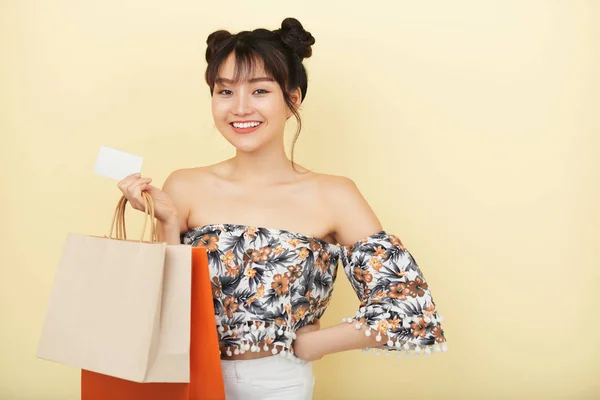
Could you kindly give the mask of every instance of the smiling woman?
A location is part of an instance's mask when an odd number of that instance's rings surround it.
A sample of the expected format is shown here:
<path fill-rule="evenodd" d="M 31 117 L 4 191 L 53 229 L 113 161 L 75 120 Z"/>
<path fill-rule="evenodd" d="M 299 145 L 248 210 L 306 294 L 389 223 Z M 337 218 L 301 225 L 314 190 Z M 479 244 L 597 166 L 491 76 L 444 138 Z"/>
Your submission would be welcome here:
<path fill-rule="evenodd" d="M 311 55 L 315 40 L 296 19 L 286 18 L 278 30 L 260 29 L 233 34 L 220 30 L 208 36 L 206 80 L 212 97 L 212 114 L 218 130 L 236 149 L 235 157 L 211 166 L 178 170 L 171 174 L 161 190 L 150 185 L 150 178 L 130 175 L 118 184 L 135 209 L 144 210 L 140 192 L 146 191 L 154 198 L 161 239 L 171 244 L 186 244 L 207 249 L 226 394 L 228 399 L 311 399 L 313 390 L 312 361 L 337 352 L 363 348 L 373 348 L 402 355 L 426 355 L 447 349 L 441 321 L 427 283 L 415 260 L 399 238 L 384 231 L 378 219 L 353 182 L 349 178 L 315 173 L 289 160 L 284 150 L 284 130 L 287 120 L 293 116 L 298 120 L 297 138 L 301 128 L 299 108 L 307 93 L 307 74 L 301 60 Z M 358 298 L 356 315 L 333 327 L 320 329 L 319 321 L 329 305 L 340 262 Z"/>
<path fill-rule="evenodd" d="M 283 100 L 285 96 L 278 83 L 272 78 L 264 77 L 268 73 L 262 64 L 257 62 L 253 72 L 258 76 L 236 82 L 233 77 L 236 73 L 236 57 L 233 53 L 224 60 L 220 73 L 223 77 L 218 77 L 215 82 L 212 103 L 213 116 L 218 129 L 232 145 L 245 151 L 253 151 L 264 146 L 277 145 L 282 133 L 279 129 L 293 113 Z M 294 101 L 300 98 L 295 96 Z M 296 103 L 292 105 L 297 108 Z"/>
<path fill-rule="evenodd" d="M 262 29 L 241 32 L 235 35 L 223 30 L 212 33 L 208 38 L 206 56 L 208 64 L 205 77 L 213 97 L 212 108 L 216 124 L 227 140 L 235 146 L 236 135 L 226 135 L 224 128 L 228 123 L 236 134 L 248 134 L 264 128 L 259 138 L 252 138 L 251 142 L 238 142 L 248 150 L 275 139 L 273 130 L 293 115 L 299 124 L 292 147 L 292 162 L 294 146 L 302 127 L 299 108 L 307 93 L 307 74 L 301 60 L 312 55 L 311 47 L 316 41 L 296 19 L 288 18 L 283 21 L 281 28 L 273 31 Z M 249 111 L 254 111 L 263 118 L 251 120 Z M 228 113 L 232 108 L 236 110 L 233 117 Z M 272 127 L 269 132 L 269 123 Z"/>

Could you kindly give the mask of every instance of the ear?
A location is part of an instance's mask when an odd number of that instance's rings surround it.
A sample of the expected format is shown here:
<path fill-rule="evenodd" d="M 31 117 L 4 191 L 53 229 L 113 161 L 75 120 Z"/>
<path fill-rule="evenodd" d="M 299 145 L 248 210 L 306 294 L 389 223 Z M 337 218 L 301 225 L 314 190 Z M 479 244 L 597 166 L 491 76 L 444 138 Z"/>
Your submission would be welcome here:
<path fill-rule="evenodd" d="M 301 105 L 302 101 L 302 96 L 300 88 L 297 88 L 297 89 L 291 92 L 290 93 L 290 97 L 296 108 L 297 109 L 299 109 Z M 288 110 L 288 118 L 292 116 L 293 114 L 291 110 Z"/>

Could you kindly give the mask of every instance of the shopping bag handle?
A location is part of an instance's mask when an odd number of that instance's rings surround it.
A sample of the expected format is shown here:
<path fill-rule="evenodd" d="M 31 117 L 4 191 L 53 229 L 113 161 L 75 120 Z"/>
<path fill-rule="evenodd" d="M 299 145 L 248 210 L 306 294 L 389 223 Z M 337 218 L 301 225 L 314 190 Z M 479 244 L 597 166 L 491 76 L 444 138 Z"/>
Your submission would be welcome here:
<path fill-rule="evenodd" d="M 126 205 L 128 201 L 126 197 L 122 196 L 117 205 L 114 212 L 108 236 L 108 238 L 113 238 L 113 234 L 115 230 L 115 222 L 116 224 L 116 239 L 121 240 L 126 240 L 127 238 L 125 223 L 125 213 Z M 148 218 L 150 218 L 150 241 L 157 244 L 158 240 L 156 229 L 155 216 L 153 199 L 148 192 L 142 190 L 142 196 L 144 199 L 145 210 L 144 208 L 144 224 L 141 233 L 140 242 L 143 242 L 144 237 L 148 223 Z"/>
<path fill-rule="evenodd" d="M 143 239 L 146 229 L 149 217 L 151 222 L 150 227 L 151 236 L 150 241 L 154 243 L 158 242 L 156 231 L 154 207 L 153 199 L 148 192 L 143 191 L 142 195 L 144 199 L 145 210 L 144 211 L 145 215 L 143 228 L 141 233 L 140 242 L 143 242 Z M 125 211 L 128 199 L 124 196 L 122 196 L 115 210 L 114 221 L 116 218 L 117 239 L 123 240 L 127 239 L 125 219 Z M 112 236 L 114 222 L 111 226 L 111 238 Z"/>

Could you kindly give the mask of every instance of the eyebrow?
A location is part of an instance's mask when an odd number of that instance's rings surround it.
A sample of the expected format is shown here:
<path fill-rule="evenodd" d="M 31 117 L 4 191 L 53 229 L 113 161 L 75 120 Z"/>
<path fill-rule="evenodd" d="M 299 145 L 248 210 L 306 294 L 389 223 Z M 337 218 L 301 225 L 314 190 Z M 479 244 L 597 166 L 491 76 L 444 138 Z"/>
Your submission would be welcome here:
<path fill-rule="evenodd" d="M 256 77 L 258 78 L 253 78 L 247 81 L 250 83 L 263 82 L 272 82 L 275 80 L 274 79 L 267 77 Z M 220 84 L 233 84 L 234 82 L 233 80 L 225 78 L 219 77 L 215 80 L 215 83 Z"/>

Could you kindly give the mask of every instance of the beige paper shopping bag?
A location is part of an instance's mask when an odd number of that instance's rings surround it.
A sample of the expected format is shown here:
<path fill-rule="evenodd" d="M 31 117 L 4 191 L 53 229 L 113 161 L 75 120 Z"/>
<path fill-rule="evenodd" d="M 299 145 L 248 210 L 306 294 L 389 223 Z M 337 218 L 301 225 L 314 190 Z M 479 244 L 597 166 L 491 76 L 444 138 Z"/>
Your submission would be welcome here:
<path fill-rule="evenodd" d="M 149 359 L 149 370 L 143 382 L 190 382 L 190 353 L 191 285 L 192 263 L 192 250 L 190 245 L 167 245 L 166 250 L 159 332 L 157 346 L 152 346 Z"/>
<path fill-rule="evenodd" d="M 182 245 L 172 246 L 157 242 L 154 219 L 154 210 L 151 197 L 145 192 L 146 216 L 140 241 L 126 241 L 124 214 L 127 201 L 123 196 L 116 208 L 108 238 L 72 234 L 68 235 L 56 275 L 48 305 L 46 318 L 38 348 L 38 357 L 96 372 L 138 382 L 189 382 L 189 355 L 191 264 L 191 247 Z M 151 242 L 144 242 L 142 236 L 150 218 Z M 116 221 L 117 231 L 116 238 L 112 238 Z"/>

